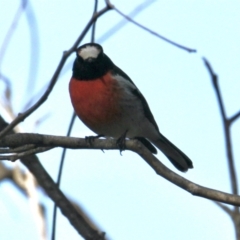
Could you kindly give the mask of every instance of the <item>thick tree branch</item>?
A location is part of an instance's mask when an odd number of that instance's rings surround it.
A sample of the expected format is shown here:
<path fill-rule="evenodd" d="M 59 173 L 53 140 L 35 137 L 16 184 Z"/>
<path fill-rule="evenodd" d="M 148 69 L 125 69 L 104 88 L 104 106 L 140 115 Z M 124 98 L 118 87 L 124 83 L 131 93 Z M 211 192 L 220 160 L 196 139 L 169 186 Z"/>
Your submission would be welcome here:
<path fill-rule="evenodd" d="M 21 158 L 21 162 L 28 168 L 35 177 L 40 185 L 48 195 L 57 205 L 59 207 L 63 214 L 70 222 L 80 235 L 84 237 L 85 239 L 104 240 L 104 233 L 100 233 L 96 230 L 95 226 L 90 219 L 86 214 L 82 214 L 84 211 L 78 211 L 79 207 L 76 210 L 73 206 L 77 205 L 72 203 L 65 197 L 65 196 L 58 187 L 43 167 L 35 155 L 30 155 Z M 26 195 L 25 189 L 22 188 L 21 184 L 16 181 L 13 171 L 6 169 L 4 165 L 0 164 L 0 180 L 7 178 L 12 179 L 17 187 Z M 8 125 L 0 115 L 0 130 L 4 128 Z M 33 144 L 23 144 L 22 149 L 29 149 L 29 147 L 33 147 Z M 5 137 L 17 135 L 19 134 L 14 134 L 11 129 L 11 135 Z M 16 150 L 18 151 L 21 147 L 17 147 Z M 27 146 L 26 148 L 23 146 Z"/>
<path fill-rule="evenodd" d="M 226 203 L 237 206 L 240 206 L 240 196 L 226 193 L 212 189 L 201 186 L 190 181 L 184 178 L 173 172 L 162 164 L 156 157 L 145 151 L 141 151 L 143 152 L 138 152 L 139 155 L 144 158 L 145 161 L 155 170 L 158 175 L 160 175 L 174 184 L 178 186 L 192 194 L 192 195 L 201 197 L 221 202 Z"/>
<path fill-rule="evenodd" d="M 26 171 L 23 171 L 18 168 L 7 168 L 1 161 L 0 164 L 0 182 L 6 179 L 7 179 L 11 180 L 13 184 L 24 196 L 28 197 L 28 195 L 26 189 L 22 183 L 22 179 L 26 179 L 27 175 Z M 84 211 L 80 205 L 72 200 L 70 200 L 70 202 L 74 207 L 75 211 L 84 218 L 88 225 L 94 229 L 98 230 L 99 228 L 94 222 Z M 53 181 L 46 183 L 46 185 L 50 187 L 45 188 L 47 187 L 39 185 L 37 181 L 36 183 L 37 187 L 41 187 L 46 194 L 48 194 L 48 190 L 56 188 L 56 185 L 52 185 Z M 36 175 L 38 179 L 38 175 L 44 173 L 41 171 L 42 167 L 40 167 L 40 172 L 35 171 L 35 177 Z M 39 206 L 41 209 L 42 214 L 45 216 L 44 211 L 44 206 L 40 204 Z M 30 161 L 36 161 L 34 160 L 38 158 L 36 156 L 32 155 L 32 160 Z M 67 214 L 65 216 L 68 218 Z M 28 165 L 25 166 L 28 167 Z M 54 200 L 53 197 L 52 200 Z"/>
<path fill-rule="evenodd" d="M 78 232 L 81 235 L 86 239 L 97 239 L 101 240 L 104 239 L 104 233 L 100 234 L 90 226 L 86 220 L 80 215 L 77 213 L 75 208 L 74 207 L 68 200 L 63 193 L 59 190 L 57 186 L 38 160 L 36 156 L 32 155 L 25 157 L 21 159 L 21 161 L 33 174 L 37 179 L 39 183 L 44 189 L 50 198 L 55 202 L 62 212 L 68 219 L 73 226 Z"/>
<path fill-rule="evenodd" d="M 175 173 L 166 167 L 154 156 L 139 142 L 136 140 L 128 140 L 126 143 L 127 150 L 128 149 L 135 152 L 141 156 L 155 171 L 159 175 L 176 185 L 187 191 L 193 195 L 237 206 L 240 206 L 240 196 L 226 193 L 208 188 L 198 185 L 186 179 Z M 84 139 L 76 138 L 71 138 L 67 137 L 46 135 L 34 134 L 16 134 L 12 135 L 9 135 L 0 140 L 0 147 L 17 147 L 26 144 L 30 144 L 30 143 L 38 145 L 40 147 L 62 147 L 74 149 L 118 149 L 117 145 L 115 140 L 111 139 L 104 140 L 102 139 L 96 139 L 91 144 Z M 31 163 L 34 164 L 34 161 Z M 30 160 L 28 163 L 30 164 Z"/>

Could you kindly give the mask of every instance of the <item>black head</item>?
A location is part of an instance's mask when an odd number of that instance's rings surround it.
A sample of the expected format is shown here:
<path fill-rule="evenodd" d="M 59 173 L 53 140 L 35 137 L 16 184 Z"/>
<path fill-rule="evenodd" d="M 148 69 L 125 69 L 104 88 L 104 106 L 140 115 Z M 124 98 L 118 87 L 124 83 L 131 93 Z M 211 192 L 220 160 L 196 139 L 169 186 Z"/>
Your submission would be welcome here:
<path fill-rule="evenodd" d="M 76 53 L 77 55 L 73 67 L 73 77 L 80 80 L 89 80 L 98 78 L 102 76 L 112 68 L 114 64 L 112 62 L 108 57 L 104 54 L 103 49 L 99 44 L 93 43 L 87 43 L 78 48 Z"/>

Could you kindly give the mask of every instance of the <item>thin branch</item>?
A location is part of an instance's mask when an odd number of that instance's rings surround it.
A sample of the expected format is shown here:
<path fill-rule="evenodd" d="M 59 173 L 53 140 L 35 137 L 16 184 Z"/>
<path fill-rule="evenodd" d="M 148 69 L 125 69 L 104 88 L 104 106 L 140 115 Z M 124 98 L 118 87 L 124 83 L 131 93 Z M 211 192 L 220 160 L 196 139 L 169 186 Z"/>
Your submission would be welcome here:
<path fill-rule="evenodd" d="M 230 124 L 231 124 L 236 120 L 239 118 L 240 118 L 240 111 L 238 112 L 232 116 L 232 117 L 228 119 L 229 123 Z"/>
<path fill-rule="evenodd" d="M 97 42 L 101 44 L 102 43 L 105 41 L 116 32 L 118 31 L 126 25 L 129 21 L 125 19 L 122 19 L 111 28 L 101 35 L 97 40 Z M 129 14 L 128 12 L 128 16 L 133 19 L 135 17 L 141 12 L 151 5 L 151 4 L 155 2 L 157 0 L 148 0 L 150 1 L 145 1 L 136 6 Z"/>
<path fill-rule="evenodd" d="M 10 180 L 13 184 L 23 195 L 27 197 L 27 194 L 25 189 L 22 185 L 22 181 L 19 181 L 19 177 L 17 176 L 21 175 L 21 179 L 25 179 L 26 177 L 26 171 L 20 171 L 15 167 L 8 168 L 6 165 L 1 162 L 0 163 L 0 181 L 2 184 L 2 181 L 6 180 Z M 43 207 L 44 206 L 40 207 L 43 208 Z M 18 170 L 18 173 L 15 172 L 17 172 Z"/>
<path fill-rule="evenodd" d="M 224 211 L 231 217 L 232 217 L 233 213 L 233 211 L 227 206 L 219 202 L 214 201 L 214 203 L 218 206 Z"/>
<path fill-rule="evenodd" d="M 5 37 L 1 46 L 0 53 L 0 69 L 1 69 L 2 61 L 4 57 L 5 53 L 10 42 L 10 40 L 19 22 L 19 20 L 23 12 L 24 12 L 28 2 L 27 0 L 21 0 L 20 5 L 16 12 L 13 20 L 11 24 Z M 0 71 L 1 73 L 1 70 Z"/>
<path fill-rule="evenodd" d="M 209 62 L 206 58 L 203 58 L 203 60 L 208 71 L 211 77 L 212 83 L 217 96 L 217 100 L 219 104 L 221 115 L 222 118 L 225 122 L 226 118 L 227 120 L 224 106 L 222 99 L 222 98 L 218 84 L 218 77 L 214 72 Z"/>
<path fill-rule="evenodd" d="M 204 187 L 194 183 L 180 176 L 172 171 L 166 167 L 154 156 L 148 151 L 143 151 L 143 149 L 142 148 L 140 152 L 139 149 L 137 153 L 156 171 L 156 173 L 169 181 L 181 188 L 187 191 L 193 195 L 220 202 L 230 204 L 236 206 L 240 206 L 240 196 L 226 193 L 216 190 Z M 137 147 L 134 146 L 130 149 L 136 151 Z"/>
<path fill-rule="evenodd" d="M 31 1 L 28 1 L 28 4 L 25 13 L 26 18 L 28 26 L 30 42 L 30 55 L 28 80 L 27 84 L 26 93 L 27 97 L 29 94 L 29 92 L 33 92 L 34 87 L 36 82 L 40 57 L 40 46 L 39 48 L 40 42 L 39 31 L 36 16 L 33 8 L 31 5 Z"/>
<path fill-rule="evenodd" d="M 1 154 L 14 153 L 22 152 L 28 150 L 32 149 L 36 146 L 32 144 L 26 144 L 28 145 L 24 145 L 16 148 L 0 148 L 0 152 Z"/>
<path fill-rule="evenodd" d="M 137 22 L 128 16 L 126 15 L 117 8 L 111 4 L 107 1 L 110 6 L 118 13 L 123 17 L 137 26 L 151 34 L 161 39 L 170 44 L 179 48 L 187 51 L 191 53 L 193 52 L 197 52 L 197 50 L 196 49 L 192 49 L 179 44 L 163 36 L 152 30 Z"/>
<path fill-rule="evenodd" d="M 2 104 L 4 108 L 5 108 L 8 113 L 11 112 L 12 106 L 11 100 L 12 86 L 11 81 L 8 77 L 4 75 L 0 72 L 0 79 L 4 82 L 5 86 L 5 90 L 3 96 L 3 100 Z M 10 115 L 12 115 L 11 113 Z"/>
<path fill-rule="evenodd" d="M 218 78 L 216 74 L 214 72 L 210 64 L 206 58 L 202 58 L 208 71 L 210 75 L 214 88 L 217 97 L 217 101 L 219 106 L 222 120 L 223 124 L 225 139 L 225 143 L 226 147 L 229 170 L 229 171 L 231 183 L 232 193 L 238 195 L 238 186 L 236 173 L 233 155 L 232 149 L 232 145 L 230 127 L 229 120 L 227 119 L 224 106 L 220 90 L 218 83 Z M 234 210 L 238 211 L 238 207 Z"/>
<path fill-rule="evenodd" d="M 0 156 L 0 160 L 4 160 L 15 161 L 25 156 L 29 156 L 30 155 L 44 152 L 49 150 L 53 148 L 51 147 L 34 147 L 30 149 L 29 150 L 18 153 L 7 155 L 2 155 Z"/>
<path fill-rule="evenodd" d="M 46 83 L 35 95 L 31 96 L 25 104 L 23 108 L 22 107 L 23 111 L 24 111 L 31 107 L 32 104 L 33 106 L 33 103 L 39 99 L 44 93 L 47 90 L 49 83 Z"/>
<path fill-rule="evenodd" d="M 91 41 L 91 42 L 95 42 L 95 35 L 96 23 L 97 19 L 96 19 L 93 24 L 92 26 Z M 99 0 L 95 0 L 94 8 L 93 15 L 93 16 L 97 13 L 98 1 Z"/>
<path fill-rule="evenodd" d="M 96 42 L 101 44 L 114 34 L 114 33 L 118 31 L 128 23 L 130 22 L 125 19 L 122 19 L 111 28 L 108 30 L 97 39 Z M 156 1 L 157 0 L 148 0 L 150 1 L 146 1 L 140 4 L 129 13 L 128 15 L 133 18 L 134 17 L 142 11 L 152 3 Z M 70 71 L 69 70 L 72 68 L 73 63 L 72 61 L 69 61 L 64 67 L 61 72 L 61 76 L 62 76 Z M 37 99 L 39 95 L 42 95 L 42 93 L 47 87 L 47 85 L 46 85 L 33 97 L 32 98 L 25 107 L 26 109 L 31 103 L 31 102 L 35 101 L 36 97 Z"/>
<path fill-rule="evenodd" d="M 32 174 L 28 171 L 22 171 L 19 166 L 19 164 L 15 164 L 15 166 L 10 169 L 1 163 L 0 166 L 0 181 L 2 181 L 6 179 L 10 180 L 17 189 L 20 190 L 29 201 L 31 208 L 34 212 L 33 215 L 35 219 L 37 224 L 36 225 L 42 237 L 38 238 L 43 240 L 47 239 L 46 234 L 46 224 L 44 207 L 43 205 L 39 203 L 37 195 L 38 195 L 37 190 L 38 185 L 35 179 Z"/>
<path fill-rule="evenodd" d="M 22 121 L 32 113 L 40 106 L 45 102 L 52 90 L 65 63 L 67 59 L 77 48 L 79 44 L 82 40 L 96 19 L 98 18 L 111 9 L 108 5 L 91 17 L 90 21 L 88 23 L 78 38 L 73 45 L 69 50 L 64 52 L 56 70 L 55 71 L 51 80 L 48 88 L 41 98 L 36 102 L 33 106 L 23 113 L 18 114 L 18 117 L 13 120 L 5 129 L 1 131 L 0 136 L 1 139 L 4 136 L 11 130 L 19 123 Z"/>
<path fill-rule="evenodd" d="M 60 183 L 63 169 L 63 166 L 65 158 L 66 152 L 66 148 L 64 148 L 62 154 L 60 163 L 59 168 L 57 182 L 57 186 L 60 187 Z M 54 240 L 55 240 L 56 225 L 57 215 L 57 206 L 55 202 L 54 205 L 53 215 L 52 226 L 52 234 L 51 239 Z M 71 136 L 70 135 L 76 116 L 75 111 L 72 116 L 69 128 L 67 134 L 67 136 Z M 93 22 L 92 29 L 91 38 L 91 42 L 94 42 L 95 40 L 95 35 L 96 23 L 97 19 Z M 98 4 L 98 0 L 95 0 L 93 15 L 94 16 L 97 12 Z"/>
<path fill-rule="evenodd" d="M 0 182 L 6 179 L 11 179 L 12 177 L 12 173 L 11 169 L 7 168 L 1 161 L 0 164 Z"/>
<path fill-rule="evenodd" d="M 236 206 L 240 206 L 240 196 L 226 193 L 208 188 L 198 185 L 184 178 L 167 168 L 140 143 L 136 140 L 127 140 L 126 143 L 126 148 L 137 153 L 154 169 L 156 173 L 179 187 L 187 191 L 193 195 L 220 202 L 230 204 Z M 84 139 L 76 138 L 71 138 L 67 137 L 46 135 L 34 134 L 17 134 L 9 135 L 0 140 L 0 146 L 3 147 L 9 146 L 10 147 L 15 147 L 19 146 L 23 144 L 27 144 L 31 143 L 46 147 L 65 147 L 73 149 L 118 149 L 115 139 L 95 139 L 91 144 Z"/>
<path fill-rule="evenodd" d="M 57 181 L 57 186 L 60 187 L 61 178 L 63 169 L 64 161 L 66 153 L 67 148 L 63 148 L 62 154 L 59 167 Z M 57 205 L 58 204 L 54 203 L 53 217 L 52 224 L 52 234 L 51 239 L 54 240 L 55 238 L 56 221 L 57 211 Z M 75 111 L 72 116 L 70 124 L 68 129 L 67 136 L 69 137 L 71 133 L 76 116 Z"/>
<path fill-rule="evenodd" d="M 30 172 L 31 171 L 27 171 L 26 176 L 23 180 L 25 191 L 28 197 L 29 202 L 32 212 L 32 216 L 34 217 L 39 233 L 40 237 L 39 239 L 43 240 L 47 240 L 46 222 L 43 210 L 40 204 L 39 205 L 39 200 L 38 193 L 36 187 L 36 181 L 34 177 Z"/>
<path fill-rule="evenodd" d="M 228 207 L 223 204 L 219 203 L 220 202 L 215 202 L 224 212 L 228 214 L 228 216 L 232 219 L 235 229 L 236 239 L 239 240 L 240 238 L 240 216 L 239 212 L 233 211 L 235 210 L 232 210 Z"/>

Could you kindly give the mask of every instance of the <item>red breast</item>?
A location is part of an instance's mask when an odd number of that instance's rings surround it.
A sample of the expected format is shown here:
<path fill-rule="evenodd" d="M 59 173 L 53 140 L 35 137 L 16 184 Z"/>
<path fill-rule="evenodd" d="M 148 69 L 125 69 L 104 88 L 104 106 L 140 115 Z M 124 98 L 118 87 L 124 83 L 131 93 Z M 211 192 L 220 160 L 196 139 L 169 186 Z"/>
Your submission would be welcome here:
<path fill-rule="evenodd" d="M 119 98 L 121 93 L 118 84 L 116 80 L 112 78 L 110 73 L 106 73 L 103 77 L 90 80 L 79 80 L 75 78 L 71 78 L 69 85 L 70 97 L 75 111 L 79 118 L 91 129 L 96 132 L 102 126 L 106 126 L 112 123 L 118 119 L 121 113 L 118 104 Z"/>

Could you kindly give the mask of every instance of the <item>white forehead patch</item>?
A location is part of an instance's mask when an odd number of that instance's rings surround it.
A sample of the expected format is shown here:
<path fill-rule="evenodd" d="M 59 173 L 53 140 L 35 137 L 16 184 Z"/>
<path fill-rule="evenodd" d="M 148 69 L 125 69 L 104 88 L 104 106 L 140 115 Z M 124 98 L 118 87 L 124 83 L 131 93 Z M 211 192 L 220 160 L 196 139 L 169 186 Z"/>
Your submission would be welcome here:
<path fill-rule="evenodd" d="M 79 56 L 81 56 L 83 60 L 85 60 L 89 58 L 97 58 L 101 50 L 99 49 L 95 46 L 88 45 L 90 46 L 86 46 L 86 47 L 79 50 L 78 52 Z"/>

